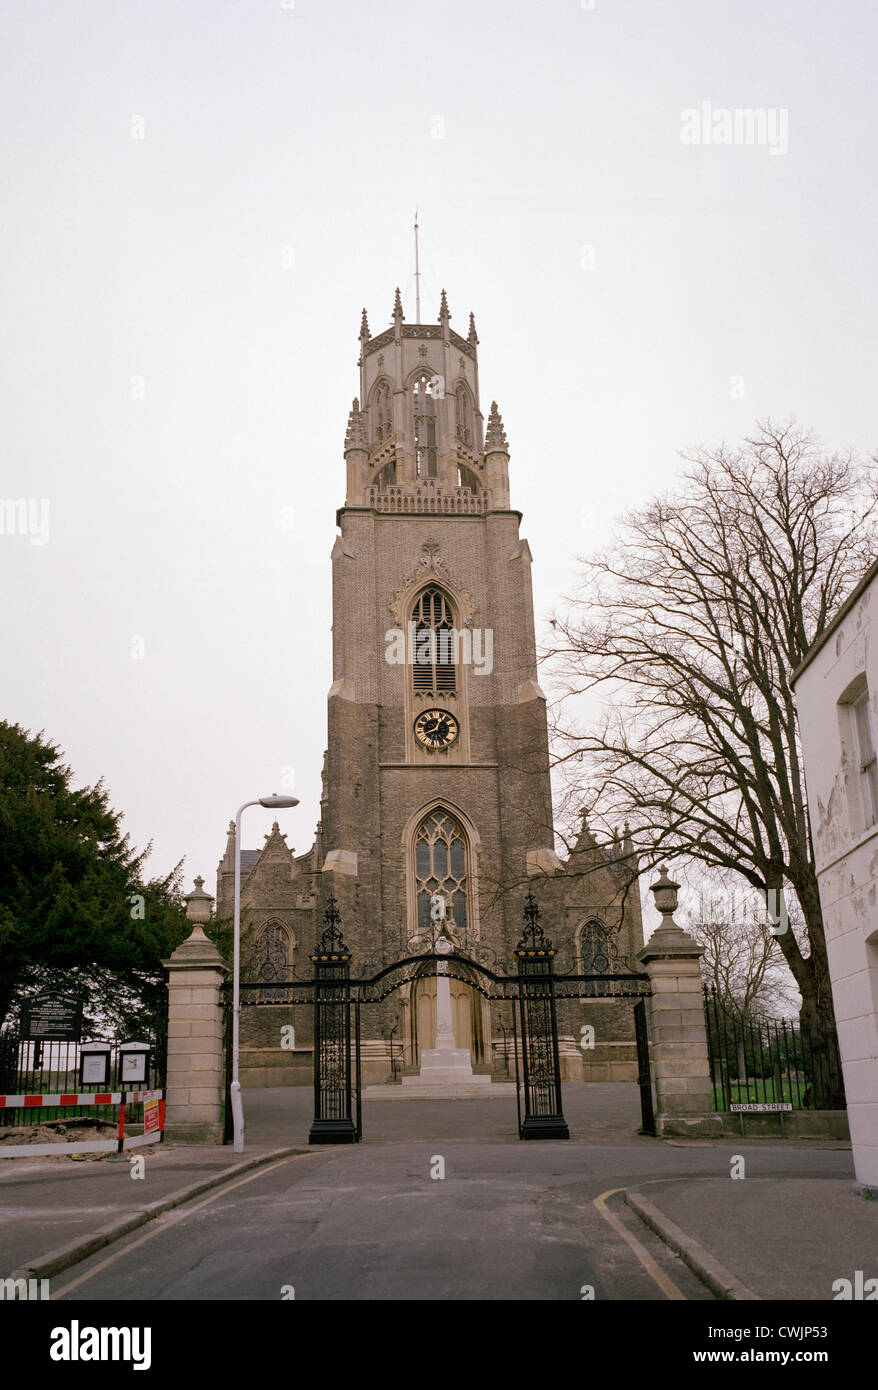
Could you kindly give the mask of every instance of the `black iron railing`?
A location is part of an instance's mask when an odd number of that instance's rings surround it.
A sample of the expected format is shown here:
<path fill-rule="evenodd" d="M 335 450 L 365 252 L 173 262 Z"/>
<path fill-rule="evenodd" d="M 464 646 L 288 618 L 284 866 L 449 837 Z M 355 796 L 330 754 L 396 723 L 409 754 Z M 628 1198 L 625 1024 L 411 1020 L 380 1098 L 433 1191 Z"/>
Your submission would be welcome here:
<path fill-rule="evenodd" d="M 813 1051 L 806 1033 L 790 1019 L 745 1018 L 725 1004 L 715 988 L 704 987 L 704 1002 L 710 1067 L 715 1111 L 728 1111 L 732 1104 L 787 1103 L 796 1108 L 818 1108 L 825 1089 L 825 1064 L 821 1055 Z"/>

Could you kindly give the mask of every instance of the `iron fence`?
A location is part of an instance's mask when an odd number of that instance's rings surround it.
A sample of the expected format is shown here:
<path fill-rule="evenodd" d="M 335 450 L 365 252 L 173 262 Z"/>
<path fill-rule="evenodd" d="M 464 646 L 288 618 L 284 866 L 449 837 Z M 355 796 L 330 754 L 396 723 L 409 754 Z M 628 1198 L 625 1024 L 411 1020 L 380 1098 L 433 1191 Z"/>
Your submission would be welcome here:
<path fill-rule="evenodd" d="M 167 1048 L 166 1019 L 158 1019 L 154 1024 L 149 1037 L 150 1053 L 147 1083 L 135 1086 L 122 1081 L 121 1041 L 111 1043 L 108 1079 L 105 1084 L 80 1083 L 80 1044 L 76 1042 L 44 1041 L 22 1039 L 16 1027 L 0 1030 L 0 1095 L 47 1095 L 159 1089 L 164 1086 Z M 35 1125 L 58 1119 L 90 1118 L 99 1122 L 114 1123 L 118 1117 L 117 1107 L 111 1105 L 82 1107 L 72 1106 L 57 1107 L 32 1105 L 25 1108 L 0 1107 L 0 1127 Z M 142 1105 L 129 1107 L 127 1118 L 136 1125 L 142 1118 Z"/>
<path fill-rule="evenodd" d="M 704 1003 L 710 1068 L 715 1111 L 729 1111 L 731 1104 L 788 1103 L 795 1108 L 819 1108 L 820 1096 L 825 1093 L 826 1065 L 822 1055 L 812 1050 L 807 1034 L 790 1019 L 745 1019 L 724 1004 L 715 987 L 704 986 Z"/>

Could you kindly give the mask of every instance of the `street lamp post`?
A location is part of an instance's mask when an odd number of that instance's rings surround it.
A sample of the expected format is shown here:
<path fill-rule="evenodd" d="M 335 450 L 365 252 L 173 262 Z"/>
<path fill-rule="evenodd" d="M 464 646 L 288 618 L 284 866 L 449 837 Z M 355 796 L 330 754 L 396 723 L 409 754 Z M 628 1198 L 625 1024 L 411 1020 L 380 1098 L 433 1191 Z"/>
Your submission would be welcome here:
<path fill-rule="evenodd" d="M 233 1148 L 235 1153 L 242 1153 L 244 1146 L 244 1120 L 239 1073 L 240 976 L 240 879 L 241 857 L 241 818 L 244 810 L 257 804 L 270 809 L 290 808 L 299 804 L 298 798 L 281 796 L 273 795 L 244 803 L 238 808 L 235 819 L 234 945 L 233 956 L 232 1074 L 230 1095 L 233 1123 Z"/>

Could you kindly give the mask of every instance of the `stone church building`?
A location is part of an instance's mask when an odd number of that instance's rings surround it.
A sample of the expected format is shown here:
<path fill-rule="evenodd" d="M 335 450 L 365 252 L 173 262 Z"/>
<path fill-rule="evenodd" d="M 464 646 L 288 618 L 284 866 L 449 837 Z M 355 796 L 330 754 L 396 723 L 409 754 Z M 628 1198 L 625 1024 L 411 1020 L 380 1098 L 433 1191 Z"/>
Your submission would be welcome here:
<path fill-rule="evenodd" d="M 496 401 L 485 419 L 481 407 L 476 327 L 471 313 L 466 337 L 454 332 L 444 290 L 436 324 L 406 323 L 397 289 L 390 327 L 373 336 L 363 311 L 359 342 L 359 393 L 350 412 L 344 444 L 346 494 L 332 551 L 333 659 L 320 821 L 311 850 L 296 856 L 275 823 L 262 848 L 242 850 L 243 978 L 257 984 L 307 977 L 327 894 L 335 894 L 354 975 L 429 948 L 433 895 L 444 894 L 449 932 L 463 953 L 512 964 L 527 892 L 533 890 L 562 971 L 612 971 L 618 955 L 632 967 L 643 940 L 638 886 L 626 838 L 609 847 L 597 846 L 585 822 L 566 862 L 555 853 L 545 698 L 538 684 L 531 577 L 531 553 L 510 500 L 509 447 Z M 311 1009 L 292 1005 L 293 992 L 247 990 L 241 1023 L 243 1086 L 311 1082 Z M 636 1070 L 631 1001 L 602 998 L 599 984 L 592 999 L 558 1003 L 563 1078 L 634 1080 Z M 436 1045 L 436 978 L 414 981 L 363 1012 L 363 1080 L 382 1083 L 417 1071 L 421 1051 Z M 474 1072 L 509 1078 L 511 1004 L 490 1002 L 463 981 L 452 982 L 454 1044 L 470 1053 Z M 234 880 L 234 823 L 217 875 L 217 917 L 232 918 Z M 595 1049 L 579 1048 L 582 1023 L 595 1026 Z M 282 1047 L 282 1027 L 295 1029 Z"/>

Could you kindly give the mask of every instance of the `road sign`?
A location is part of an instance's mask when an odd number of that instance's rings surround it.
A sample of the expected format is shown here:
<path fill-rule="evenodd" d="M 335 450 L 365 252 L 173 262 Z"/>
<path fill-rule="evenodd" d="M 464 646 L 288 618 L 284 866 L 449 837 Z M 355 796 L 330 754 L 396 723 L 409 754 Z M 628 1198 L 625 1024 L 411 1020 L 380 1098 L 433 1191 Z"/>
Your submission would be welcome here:
<path fill-rule="evenodd" d="M 730 1105 L 730 1111 L 735 1112 L 785 1112 L 792 1111 L 793 1107 L 792 1103 L 734 1103 Z"/>
<path fill-rule="evenodd" d="M 144 1134 L 158 1130 L 160 1126 L 160 1101 L 157 1094 L 150 1094 L 148 1098 L 144 1100 Z"/>

